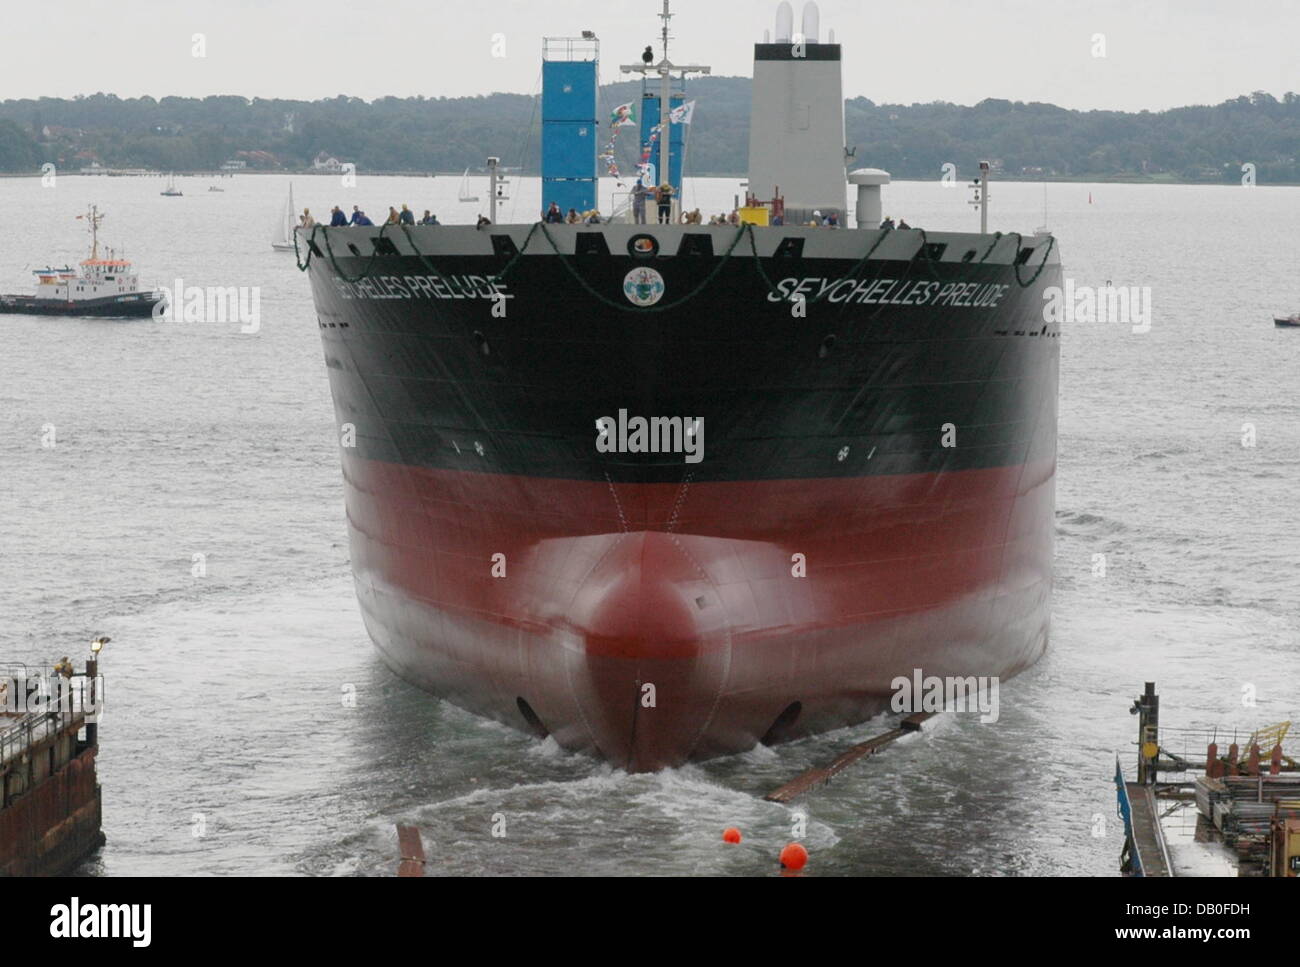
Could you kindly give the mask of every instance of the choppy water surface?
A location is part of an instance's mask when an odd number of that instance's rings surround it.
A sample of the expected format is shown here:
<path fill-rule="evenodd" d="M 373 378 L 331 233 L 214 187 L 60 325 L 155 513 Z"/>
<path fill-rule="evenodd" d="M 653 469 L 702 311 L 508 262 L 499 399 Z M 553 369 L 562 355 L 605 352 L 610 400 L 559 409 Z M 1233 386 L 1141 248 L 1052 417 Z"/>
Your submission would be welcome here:
<path fill-rule="evenodd" d="M 83 257 L 78 213 L 92 200 L 108 212 L 103 236 L 125 247 L 149 283 L 261 287 L 261 331 L 244 335 L 236 323 L 104 322 L 0 316 L 0 661 L 79 655 L 93 632 L 113 636 L 104 656 L 110 699 L 99 757 L 108 844 L 91 871 L 106 874 L 390 874 L 397 864 L 395 821 L 418 822 L 436 869 L 450 873 L 771 874 L 795 810 L 762 801 L 760 794 L 876 730 L 870 726 L 655 775 L 628 776 L 433 700 L 394 679 L 373 654 L 356 609 L 348 568 L 341 481 L 326 377 L 306 278 L 268 244 L 289 179 L 242 175 L 210 194 L 207 179 L 179 179 L 184 198 L 160 198 L 158 180 L 63 177 L 50 189 L 33 179 L 0 179 L 0 206 L 13 226 L 0 245 L 0 291 L 27 291 L 31 268 Z M 1295 226 L 1300 223 L 1300 189 L 1057 185 L 1047 191 L 1047 218 L 1076 283 L 1150 286 L 1154 306 L 1150 333 L 1117 324 L 1067 325 L 1062 348 L 1057 574 L 1052 650 L 1036 668 L 1004 686 L 998 724 L 951 713 L 803 802 L 812 874 L 1113 874 L 1121 842 L 1109 779 L 1117 749 L 1129 756 L 1135 726 L 1126 709 L 1146 678 L 1158 681 L 1166 725 L 1249 727 L 1300 715 L 1299 576 L 1300 332 L 1274 330 L 1272 314 L 1300 310 Z M 295 197 L 317 213 L 361 203 L 373 216 L 402 201 L 451 221 L 473 221 L 475 207 L 454 202 L 458 179 L 362 179 L 353 190 L 325 177 L 297 179 Z M 890 185 L 885 209 L 924 228 L 974 228 L 965 193 L 934 182 Z M 1030 232 L 1044 220 L 1041 185 L 997 185 L 993 226 Z M 686 202 L 712 212 L 731 207 L 736 181 L 688 182 Z M 538 200 L 536 183 L 524 180 L 513 220 L 528 221 Z M 724 848 L 719 833 L 730 824 L 744 829 L 744 844 Z M 1245 684 L 1258 688 L 1258 706 L 1242 707 Z M 1253 424 L 1257 446 L 1241 446 L 1245 423 Z M 1106 576 L 1094 576 L 1094 554 L 1106 554 Z M 206 575 L 194 577 L 194 554 L 205 555 Z"/>

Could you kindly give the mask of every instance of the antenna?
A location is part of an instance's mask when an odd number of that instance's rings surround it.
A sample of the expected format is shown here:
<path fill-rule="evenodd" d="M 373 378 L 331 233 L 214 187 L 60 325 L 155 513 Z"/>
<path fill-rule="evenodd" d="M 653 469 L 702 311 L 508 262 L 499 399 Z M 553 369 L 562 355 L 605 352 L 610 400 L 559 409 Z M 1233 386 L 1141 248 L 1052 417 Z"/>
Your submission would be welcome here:
<path fill-rule="evenodd" d="M 89 230 L 92 235 L 92 250 L 90 256 L 91 261 L 98 259 L 97 232 L 98 226 L 104 216 L 98 212 L 97 206 L 93 204 L 89 206 L 87 215 L 79 215 L 75 217 L 78 219 L 87 219 L 89 223 Z"/>
<path fill-rule="evenodd" d="M 979 209 L 980 215 L 980 234 L 987 234 L 990 164 L 986 161 L 980 161 L 979 166 L 981 176 L 975 180 L 971 186 L 975 191 L 974 197 L 969 203 Z"/>
<path fill-rule="evenodd" d="M 671 17 L 673 16 L 670 10 L 670 0 L 664 0 L 662 13 L 658 15 L 663 20 L 662 33 L 663 61 L 667 62 L 669 58 L 668 49 L 670 36 L 669 29 Z"/>

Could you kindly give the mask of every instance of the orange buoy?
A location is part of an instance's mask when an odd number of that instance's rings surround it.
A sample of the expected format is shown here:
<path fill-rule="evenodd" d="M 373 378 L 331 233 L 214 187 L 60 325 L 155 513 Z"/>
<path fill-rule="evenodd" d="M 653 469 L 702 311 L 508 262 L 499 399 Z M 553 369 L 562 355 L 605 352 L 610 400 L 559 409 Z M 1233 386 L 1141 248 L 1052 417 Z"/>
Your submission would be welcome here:
<path fill-rule="evenodd" d="M 783 848 L 780 854 L 780 862 L 783 867 L 793 870 L 803 869 L 808 860 L 808 853 L 805 847 L 798 843 L 790 843 Z"/>
<path fill-rule="evenodd" d="M 723 841 L 729 843 L 736 844 L 741 842 L 742 838 L 740 830 L 734 827 L 730 827 L 723 831 Z"/>

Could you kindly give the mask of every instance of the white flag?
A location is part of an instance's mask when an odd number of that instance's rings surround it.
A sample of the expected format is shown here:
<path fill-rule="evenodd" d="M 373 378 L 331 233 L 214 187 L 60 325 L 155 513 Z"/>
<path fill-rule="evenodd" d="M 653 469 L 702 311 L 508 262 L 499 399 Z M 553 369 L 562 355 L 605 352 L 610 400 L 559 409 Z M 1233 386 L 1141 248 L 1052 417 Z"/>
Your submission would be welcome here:
<path fill-rule="evenodd" d="M 670 119 L 671 123 L 684 124 L 690 124 L 692 120 L 693 112 L 696 101 L 692 100 L 670 110 Z"/>
<path fill-rule="evenodd" d="M 611 126 L 635 126 L 636 122 L 634 106 L 633 102 L 629 102 L 615 107 L 611 113 Z"/>

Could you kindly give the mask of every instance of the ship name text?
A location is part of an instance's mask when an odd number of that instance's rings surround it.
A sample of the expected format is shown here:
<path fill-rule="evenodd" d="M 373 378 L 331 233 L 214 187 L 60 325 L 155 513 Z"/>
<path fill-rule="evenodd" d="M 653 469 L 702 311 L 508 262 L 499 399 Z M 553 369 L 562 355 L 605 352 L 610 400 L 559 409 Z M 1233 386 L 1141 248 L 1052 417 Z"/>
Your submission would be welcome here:
<path fill-rule="evenodd" d="M 785 278 L 776 284 L 776 292 L 768 292 L 768 301 L 812 301 L 821 298 L 828 302 L 876 305 L 937 306 L 980 308 L 995 308 L 1011 287 L 1005 284 L 966 282 L 946 282 L 882 278 L 878 279 L 829 279 L 814 277 L 810 278 Z"/>
<path fill-rule="evenodd" d="M 399 299 L 482 299 L 493 300 L 514 298 L 505 284 L 480 275 L 384 275 L 367 277 L 352 283 L 336 276 L 333 280 L 341 296 L 346 299 L 376 300 Z"/>

